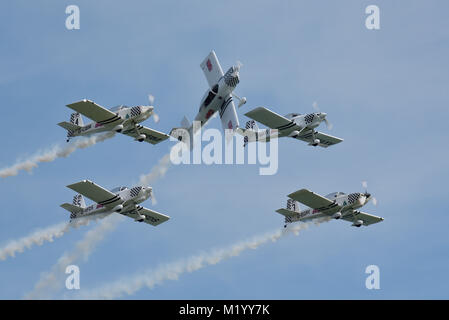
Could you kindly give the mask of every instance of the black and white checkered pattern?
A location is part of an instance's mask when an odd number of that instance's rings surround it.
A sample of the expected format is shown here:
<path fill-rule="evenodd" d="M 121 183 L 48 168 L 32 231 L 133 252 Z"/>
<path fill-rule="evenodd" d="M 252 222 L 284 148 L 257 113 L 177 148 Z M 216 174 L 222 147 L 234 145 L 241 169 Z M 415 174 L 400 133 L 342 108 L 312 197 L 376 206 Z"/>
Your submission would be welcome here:
<path fill-rule="evenodd" d="M 348 195 L 348 203 L 351 204 L 355 203 L 359 198 L 361 194 L 359 193 L 353 193 Z"/>
<path fill-rule="evenodd" d="M 137 196 L 140 192 L 142 188 L 143 187 L 138 186 L 140 187 L 133 187 L 130 191 L 130 196 L 133 198 Z"/>
<path fill-rule="evenodd" d="M 131 110 L 131 117 L 135 117 L 140 115 L 141 113 L 141 108 L 138 106 L 134 107 L 132 107 Z"/>
<path fill-rule="evenodd" d="M 74 196 L 73 199 L 73 205 L 80 207 L 81 207 L 81 197 L 83 197 L 79 194 L 78 194 Z"/>
<path fill-rule="evenodd" d="M 289 210 L 293 211 L 297 211 L 298 209 L 298 205 L 296 201 L 292 199 L 287 199 L 287 204 L 286 208 Z"/>
<path fill-rule="evenodd" d="M 246 124 L 246 129 L 254 129 L 255 125 L 255 121 L 253 120 L 249 120 L 251 121 L 247 121 Z"/>
<path fill-rule="evenodd" d="M 313 120 L 315 116 L 314 114 L 307 114 L 304 119 L 306 124 L 308 124 L 312 123 Z"/>
<path fill-rule="evenodd" d="M 234 72 L 236 72 L 236 68 L 233 66 L 228 70 L 224 76 L 225 83 L 230 87 L 236 87 L 239 82 L 239 78 L 237 74 L 237 76 L 233 75 Z"/>

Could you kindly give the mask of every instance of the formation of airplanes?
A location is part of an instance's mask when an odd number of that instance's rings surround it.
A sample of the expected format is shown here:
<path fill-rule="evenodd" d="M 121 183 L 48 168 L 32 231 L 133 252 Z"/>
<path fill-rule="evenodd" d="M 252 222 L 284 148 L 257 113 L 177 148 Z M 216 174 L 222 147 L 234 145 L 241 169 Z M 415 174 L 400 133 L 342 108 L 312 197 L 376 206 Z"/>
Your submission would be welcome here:
<path fill-rule="evenodd" d="M 201 100 L 199 110 L 195 118 L 199 126 L 195 126 L 185 118 L 180 127 L 173 128 L 168 134 L 143 126 L 140 123 L 153 116 L 156 123 L 158 118 L 155 112 L 151 97 L 150 105 L 129 107 L 122 105 L 111 109 L 107 109 L 90 100 L 85 99 L 66 106 L 75 111 L 70 117 L 70 122 L 62 122 L 57 124 L 67 130 L 67 142 L 78 136 L 88 136 L 102 132 L 115 132 L 125 134 L 140 142 L 145 141 L 154 145 L 166 140 L 171 136 L 193 147 L 193 137 L 197 130 L 218 113 L 220 117 L 223 130 L 227 129 L 244 136 L 244 144 L 259 141 L 268 142 L 275 138 L 289 137 L 306 142 L 310 146 L 326 148 L 344 141 L 342 139 L 316 130 L 323 121 L 331 129 L 326 113 L 316 110 L 312 113 L 290 113 L 284 116 L 264 107 L 258 107 L 244 114 L 252 120 L 246 122 L 245 128 L 241 128 L 233 98 L 238 101 L 238 109 L 247 102 L 245 97 L 240 98 L 234 91 L 239 83 L 241 63 L 237 62 L 224 73 L 216 55 L 213 50 L 200 65 L 209 86 Z M 152 197 L 152 187 L 136 186 L 131 188 L 123 187 L 108 190 L 88 180 L 66 186 L 76 192 L 72 205 L 66 202 L 60 206 L 69 211 L 71 220 L 108 213 L 118 213 L 132 218 L 136 221 L 143 222 L 156 226 L 170 219 L 167 215 L 142 207 L 138 204 Z M 382 221 L 382 218 L 358 210 L 374 198 L 368 192 L 344 194 L 343 192 L 334 192 L 324 197 L 306 189 L 302 189 L 288 195 L 287 207 L 275 211 L 285 216 L 285 228 L 289 223 L 327 217 L 349 221 L 357 227 L 370 225 Z M 83 196 L 92 200 L 94 204 L 86 206 Z M 300 211 L 298 201 L 310 208 Z M 93 121 L 85 126 L 82 115 Z M 267 129 L 259 129 L 257 123 L 266 125 Z M 190 137 L 188 142 L 185 138 L 185 131 Z"/>

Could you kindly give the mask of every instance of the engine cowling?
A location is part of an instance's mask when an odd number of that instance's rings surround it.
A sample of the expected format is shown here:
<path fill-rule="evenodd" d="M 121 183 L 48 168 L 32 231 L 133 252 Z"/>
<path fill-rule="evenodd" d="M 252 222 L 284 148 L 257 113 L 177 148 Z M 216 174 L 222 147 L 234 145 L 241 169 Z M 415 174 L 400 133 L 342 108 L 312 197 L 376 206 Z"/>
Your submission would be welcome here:
<path fill-rule="evenodd" d="M 138 215 L 136 219 L 134 219 L 138 222 L 143 222 L 145 219 L 145 215 Z"/>
<path fill-rule="evenodd" d="M 315 139 L 313 143 L 315 145 L 321 144 L 320 143 L 320 139 Z"/>
<path fill-rule="evenodd" d="M 136 139 L 138 140 L 136 141 L 142 142 L 146 139 L 146 135 L 144 134 L 140 134 Z"/>
<path fill-rule="evenodd" d="M 123 128 L 124 129 L 123 125 L 118 125 L 112 129 L 118 133 L 122 132 Z"/>
<path fill-rule="evenodd" d="M 337 220 L 341 218 L 342 216 L 341 212 L 337 212 L 333 214 L 332 217 L 332 218 L 337 219 Z"/>
<path fill-rule="evenodd" d="M 121 212 L 122 208 L 123 210 L 123 205 L 119 204 L 121 205 L 116 205 L 118 206 L 114 207 L 113 211 L 115 212 L 119 212 L 117 213 Z"/>

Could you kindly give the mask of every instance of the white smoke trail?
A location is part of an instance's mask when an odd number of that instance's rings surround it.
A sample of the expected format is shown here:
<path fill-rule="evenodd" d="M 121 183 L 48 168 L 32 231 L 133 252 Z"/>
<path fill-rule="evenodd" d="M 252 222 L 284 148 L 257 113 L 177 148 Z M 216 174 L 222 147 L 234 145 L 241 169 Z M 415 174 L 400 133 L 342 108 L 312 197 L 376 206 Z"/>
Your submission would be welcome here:
<path fill-rule="evenodd" d="M 163 178 L 165 175 L 171 163 L 170 158 L 170 153 L 164 155 L 148 174 L 140 176 L 139 185 L 143 186 L 147 186 L 149 185 L 158 179 Z"/>
<path fill-rule="evenodd" d="M 47 151 L 38 153 L 32 156 L 28 159 L 17 163 L 10 167 L 4 168 L 0 170 L 0 178 L 4 178 L 17 175 L 19 171 L 24 170 L 30 172 L 39 165 L 37 163 L 51 162 L 58 158 L 67 157 L 76 150 L 86 148 L 110 138 L 116 134 L 113 132 L 108 132 L 106 133 L 97 135 L 87 138 L 82 138 L 64 147 L 57 145 L 51 149 Z"/>
<path fill-rule="evenodd" d="M 108 232 L 112 231 L 122 216 L 120 215 L 114 215 L 115 217 L 102 220 L 99 226 L 89 231 L 82 240 L 77 243 L 73 252 L 64 254 L 52 268 L 50 272 L 43 274 L 32 292 L 26 295 L 24 299 L 41 299 L 48 298 L 54 292 L 61 288 L 62 278 L 66 276 L 64 272 L 66 267 L 71 264 L 80 259 L 86 260 L 99 242 L 104 239 Z M 149 174 L 141 176 L 140 181 L 142 185 L 151 183 L 164 176 L 170 164 L 169 154 L 161 158 L 158 163 L 152 169 Z M 76 227 L 87 223 L 91 219 L 100 219 L 109 214 L 103 214 L 74 220 L 71 225 Z"/>
<path fill-rule="evenodd" d="M 105 216 L 106 215 L 87 217 L 83 217 L 75 220 L 71 222 L 64 222 L 42 229 L 35 231 L 29 235 L 18 239 L 9 241 L 6 245 L 0 248 L 0 260 L 5 260 L 9 257 L 14 257 L 18 253 L 23 253 L 25 249 L 31 249 L 35 245 L 39 246 L 46 242 L 53 242 L 56 238 L 60 238 L 72 228 L 77 228 L 82 225 L 88 225 L 91 220 L 96 220 Z"/>
<path fill-rule="evenodd" d="M 290 233 L 298 235 L 300 231 L 308 228 L 311 223 L 317 225 L 330 220 L 332 218 L 324 218 L 308 223 L 297 224 L 285 229 L 280 229 L 233 245 L 227 248 L 213 250 L 208 253 L 200 254 L 189 258 L 164 265 L 154 269 L 138 273 L 131 277 L 124 277 L 115 282 L 106 285 L 89 291 L 81 292 L 77 298 L 86 299 L 113 299 L 133 294 L 144 287 L 151 289 L 167 280 L 178 280 L 181 275 L 187 272 L 193 272 L 201 269 L 207 266 L 217 264 L 222 261 L 239 255 L 246 250 L 251 249 L 256 249 L 260 246 L 269 242 L 275 242 L 284 236 Z"/>
<path fill-rule="evenodd" d="M 64 283 L 64 279 L 67 275 L 65 273 L 66 267 L 79 260 L 86 261 L 95 248 L 105 237 L 108 233 L 114 230 L 118 223 L 123 217 L 120 215 L 113 215 L 101 220 L 101 221 L 97 226 L 86 233 L 83 239 L 76 243 L 74 250 L 71 252 L 67 252 L 58 259 L 57 263 L 53 266 L 49 272 L 41 274 L 41 276 L 34 288 L 33 291 L 25 295 L 24 299 L 50 299 L 53 293 L 63 288 Z"/>
<path fill-rule="evenodd" d="M 69 231 L 70 227 L 69 223 L 64 222 L 46 228 L 38 230 L 34 232 L 29 235 L 19 239 L 10 241 L 4 246 L 0 248 L 0 260 L 5 260 L 8 256 L 15 257 L 16 253 L 22 253 L 26 249 L 30 249 L 34 245 L 41 245 L 45 242 L 53 242 L 55 238 L 59 238 L 67 232 Z"/>

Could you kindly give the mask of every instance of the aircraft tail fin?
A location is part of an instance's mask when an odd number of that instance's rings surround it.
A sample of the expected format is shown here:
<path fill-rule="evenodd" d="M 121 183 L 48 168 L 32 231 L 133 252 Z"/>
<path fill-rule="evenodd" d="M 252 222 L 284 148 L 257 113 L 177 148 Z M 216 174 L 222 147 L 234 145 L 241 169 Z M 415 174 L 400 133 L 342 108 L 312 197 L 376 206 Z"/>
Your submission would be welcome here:
<path fill-rule="evenodd" d="M 244 136 L 244 148 L 250 141 L 255 141 L 257 140 L 257 136 L 259 132 L 259 128 L 254 120 L 251 120 L 246 122 L 245 129 L 242 129 L 238 128 L 237 131 L 240 134 Z M 248 137 L 251 136 L 251 139 Z"/>
<path fill-rule="evenodd" d="M 172 129 L 169 134 L 171 136 L 175 138 L 179 141 L 187 144 L 188 145 L 190 150 L 194 149 L 193 148 L 193 137 L 195 133 L 193 131 L 193 126 L 186 116 L 184 116 L 181 122 L 181 127 L 177 127 L 173 128 Z"/>
<path fill-rule="evenodd" d="M 82 117 L 80 113 L 72 113 L 70 117 L 70 122 L 62 122 L 58 123 L 59 126 L 67 130 L 67 135 L 68 141 L 67 139 L 68 142 L 71 137 L 74 137 L 74 132 L 84 126 Z"/>
<path fill-rule="evenodd" d="M 298 212 L 299 212 L 299 205 L 297 201 L 292 199 L 287 199 L 286 209 L 291 211 Z"/>
<path fill-rule="evenodd" d="M 300 210 L 299 211 L 299 206 L 298 202 L 292 199 L 288 199 L 287 202 L 286 209 L 282 208 L 275 211 L 278 213 L 281 214 L 285 217 L 285 222 L 284 227 L 288 226 L 286 225 L 293 222 L 293 217 L 295 217 Z"/>
<path fill-rule="evenodd" d="M 84 208 L 86 208 L 86 206 L 84 198 L 81 194 L 76 194 L 73 199 L 73 205 L 83 209 Z"/>
<path fill-rule="evenodd" d="M 72 113 L 70 117 L 70 123 L 71 123 L 78 126 L 82 127 L 84 125 L 82 117 L 80 113 L 76 112 L 77 113 Z"/>
<path fill-rule="evenodd" d="M 181 122 L 181 126 L 182 128 L 187 129 L 191 126 L 191 123 L 186 116 L 184 116 Z"/>
<path fill-rule="evenodd" d="M 251 120 L 246 122 L 245 129 L 248 130 L 258 131 L 259 129 L 255 121 L 253 120 Z"/>

